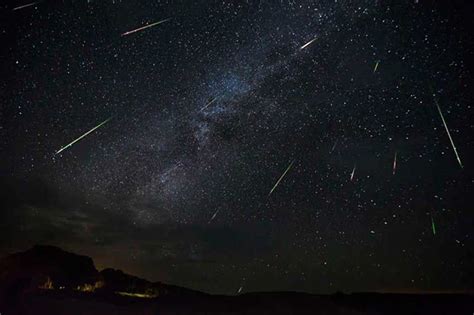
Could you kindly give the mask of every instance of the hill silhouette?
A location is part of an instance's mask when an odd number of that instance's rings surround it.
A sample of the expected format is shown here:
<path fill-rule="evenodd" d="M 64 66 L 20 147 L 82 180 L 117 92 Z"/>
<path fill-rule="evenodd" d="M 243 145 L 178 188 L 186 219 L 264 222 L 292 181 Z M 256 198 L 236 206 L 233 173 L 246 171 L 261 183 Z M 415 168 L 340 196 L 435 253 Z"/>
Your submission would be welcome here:
<path fill-rule="evenodd" d="M 38 245 L 26 251 L 10 255 L 0 260 L 0 311 L 1 315 L 16 314 L 189 314 L 372 314 L 472 314 L 474 307 L 473 296 L 468 294 L 394 294 L 368 293 L 321 295 L 291 292 L 262 292 L 248 293 L 236 296 L 211 295 L 201 292 L 158 282 L 152 282 L 127 274 L 120 270 L 107 268 L 99 272 L 90 257 L 74 254 L 53 246 L 42 246 Z"/>
<path fill-rule="evenodd" d="M 16 253 L 6 257 L 0 261 L 0 288 L 11 290 L 10 286 L 16 286 L 20 289 L 25 290 L 33 290 L 38 287 L 45 288 L 75 288 L 86 285 L 92 285 L 101 281 L 101 276 L 95 267 L 93 261 L 90 257 L 74 254 L 53 246 L 47 246 L 37 245 L 32 248 L 24 252 Z"/>

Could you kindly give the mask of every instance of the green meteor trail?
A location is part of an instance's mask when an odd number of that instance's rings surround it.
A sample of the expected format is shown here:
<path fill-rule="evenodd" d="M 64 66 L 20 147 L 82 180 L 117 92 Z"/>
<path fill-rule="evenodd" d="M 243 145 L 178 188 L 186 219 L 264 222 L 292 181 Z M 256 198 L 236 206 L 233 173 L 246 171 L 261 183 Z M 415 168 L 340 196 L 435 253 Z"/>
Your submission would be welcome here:
<path fill-rule="evenodd" d="M 269 193 L 268 196 L 270 196 L 275 189 L 279 184 L 286 174 L 290 169 L 292 166 L 294 162 L 294 159 L 289 165 L 285 171 L 278 180 L 273 187 Z"/>
<path fill-rule="evenodd" d="M 108 122 L 112 117 L 109 118 L 98 125 L 82 135 L 81 136 L 65 146 L 64 146 L 57 151 L 56 154 L 58 154 L 70 147 L 77 142 L 88 135 Z"/>
<path fill-rule="evenodd" d="M 377 61 L 373 70 L 373 72 L 374 74 L 377 70 L 379 63 L 379 61 Z"/>
<path fill-rule="evenodd" d="M 433 235 L 436 235 L 436 229 L 435 224 L 433 218 L 434 217 L 431 217 L 432 229 Z"/>

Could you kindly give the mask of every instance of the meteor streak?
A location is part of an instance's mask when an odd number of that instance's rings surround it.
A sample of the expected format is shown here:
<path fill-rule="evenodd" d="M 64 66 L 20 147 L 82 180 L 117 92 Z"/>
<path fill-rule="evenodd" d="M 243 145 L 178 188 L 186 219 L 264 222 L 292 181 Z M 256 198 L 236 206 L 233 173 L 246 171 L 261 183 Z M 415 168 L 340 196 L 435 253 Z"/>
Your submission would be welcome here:
<path fill-rule="evenodd" d="M 396 172 L 397 162 L 397 152 L 395 152 L 393 164 L 393 169 L 392 173 L 394 176 Z"/>
<path fill-rule="evenodd" d="M 211 223 L 214 218 L 215 218 L 219 211 L 219 208 L 213 215 L 211 218 L 208 222 L 208 224 Z"/>
<path fill-rule="evenodd" d="M 77 142 L 88 135 L 108 122 L 111 118 L 111 117 L 109 118 L 98 125 L 82 135 L 81 136 L 65 146 L 64 146 L 57 151 L 56 154 L 58 154 L 70 147 Z"/>
<path fill-rule="evenodd" d="M 330 154 L 333 152 L 336 147 L 338 141 L 336 140 L 330 152 Z"/>
<path fill-rule="evenodd" d="M 436 105 L 442 121 L 446 131 L 451 144 L 456 157 L 459 164 L 462 169 L 463 167 L 463 165 L 461 161 L 460 157 L 458 153 L 455 145 L 452 138 L 449 130 L 442 112 L 438 102 L 435 96 L 433 94 L 434 98 L 434 101 Z"/>
<path fill-rule="evenodd" d="M 287 168 L 275 184 L 269 193 L 268 196 L 270 196 L 275 189 L 279 184 L 286 174 L 288 172 L 292 166 L 294 162 L 294 159 L 289 165 Z"/>
<path fill-rule="evenodd" d="M 38 3 L 37 1 L 35 2 L 34 2 L 27 4 L 16 7 L 11 10 L 13 11 L 23 9 L 34 5 Z"/>
<path fill-rule="evenodd" d="M 138 32 L 143 30 L 157 25 L 165 22 L 171 19 L 172 18 L 168 18 L 151 24 L 146 25 L 136 29 L 130 31 L 124 32 L 126 33 L 121 34 L 121 36 L 125 36 L 133 33 Z"/>
<path fill-rule="evenodd" d="M 373 70 L 373 72 L 374 74 L 377 70 L 379 63 L 379 61 L 377 61 Z"/>
<path fill-rule="evenodd" d="M 433 236 L 434 235 L 436 235 L 436 229 L 435 224 L 433 218 L 434 217 L 431 217 L 432 229 Z"/>
<path fill-rule="evenodd" d="M 313 39 L 308 42 L 302 46 L 301 45 L 300 50 L 304 49 L 305 48 L 314 42 L 317 38 L 317 37 Z"/>
<path fill-rule="evenodd" d="M 237 293 L 238 294 L 242 291 L 243 287 L 242 285 L 238 290 Z"/>
<path fill-rule="evenodd" d="M 350 179 L 352 182 L 353 180 L 356 168 L 356 166 L 355 164 L 351 174 Z"/>
<path fill-rule="evenodd" d="M 205 106 L 200 109 L 200 112 L 207 108 L 209 106 L 213 103 L 218 99 L 216 96 L 215 98 L 208 102 Z"/>

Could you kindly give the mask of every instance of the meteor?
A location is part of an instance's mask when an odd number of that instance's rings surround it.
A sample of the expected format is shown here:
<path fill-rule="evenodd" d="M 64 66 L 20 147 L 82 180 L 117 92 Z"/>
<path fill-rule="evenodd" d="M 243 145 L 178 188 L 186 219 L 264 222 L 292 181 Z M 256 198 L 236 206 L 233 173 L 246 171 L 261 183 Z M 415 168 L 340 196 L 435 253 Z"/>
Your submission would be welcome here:
<path fill-rule="evenodd" d="M 172 18 L 168 18 L 151 24 L 146 25 L 136 29 L 130 31 L 124 32 L 126 33 L 121 34 L 121 36 L 125 36 L 133 33 L 138 32 L 143 30 L 157 25 L 165 22 L 171 19 Z"/>
<path fill-rule="evenodd" d="M 88 135 L 108 122 L 112 117 L 109 118 L 98 125 L 82 135 L 81 136 L 65 146 L 64 146 L 57 151 L 56 154 L 58 154 L 70 147 L 77 142 Z"/>
<path fill-rule="evenodd" d="M 242 285 L 238 290 L 237 293 L 238 294 L 242 291 L 243 287 Z"/>
<path fill-rule="evenodd" d="M 351 174 L 350 179 L 352 182 L 353 180 L 356 168 L 356 166 L 355 164 Z"/>
<path fill-rule="evenodd" d="M 392 174 L 395 175 L 397 164 L 397 152 L 395 152 L 393 164 L 393 169 Z"/>
<path fill-rule="evenodd" d="M 269 193 L 268 196 L 270 196 L 275 189 L 279 184 L 286 174 L 288 172 L 292 166 L 294 162 L 294 159 L 289 165 L 287 168 L 275 184 Z"/>
<path fill-rule="evenodd" d="M 433 94 L 435 105 L 436 103 L 437 108 L 444 126 L 449 139 L 454 152 L 458 162 L 461 168 L 463 168 L 463 165 L 461 161 L 460 157 L 458 153 L 455 145 L 452 138 L 449 130 L 442 112 L 438 102 L 435 96 Z"/>
<path fill-rule="evenodd" d="M 210 101 L 203 107 L 199 110 L 200 112 L 207 108 L 209 106 L 213 103 L 219 98 L 216 97 Z"/>
<path fill-rule="evenodd" d="M 317 38 L 317 37 L 313 39 L 308 42 L 302 46 L 301 45 L 300 50 L 304 49 L 305 48 L 314 42 Z"/>
<path fill-rule="evenodd" d="M 34 2 L 27 4 L 16 7 L 11 10 L 14 11 L 26 8 L 34 5 L 38 3 L 38 1 L 37 1 L 35 2 Z"/>
<path fill-rule="evenodd" d="M 215 218 L 219 211 L 219 208 L 213 215 L 211 218 L 208 222 L 208 224 L 211 223 L 214 218 Z"/>
<path fill-rule="evenodd" d="M 330 152 L 330 154 L 333 152 L 336 147 L 338 141 L 336 140 Z"/>
<path fill-rule="evenodd" d="M 379 61 L 377 61 L 373 70 L 373 72 L 374 74 L 377 70 L 379 63 Z"/>
<path fill-rule="evenodd" d="M 435 224 L 433 218 L 434 217 L 431 217 L 432 229 L 433 236 L 434 235 L 436 235 L 436 229 Z"/>

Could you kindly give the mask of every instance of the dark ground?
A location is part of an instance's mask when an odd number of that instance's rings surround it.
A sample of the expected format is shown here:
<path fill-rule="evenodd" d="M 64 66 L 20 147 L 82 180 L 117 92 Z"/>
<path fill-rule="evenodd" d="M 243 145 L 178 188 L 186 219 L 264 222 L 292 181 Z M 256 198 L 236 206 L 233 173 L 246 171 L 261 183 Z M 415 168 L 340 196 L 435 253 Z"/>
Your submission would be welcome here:
<path fill-rule="evenodd" d="M 369 293 L 345 295 L 312 295 L 301 293 L 284 292 L 278 293 L 254 293 L 237 296 L 217 296 L 205 295 L 197 297 L 178 297 L 149 299 L 131 298 L 107 295 L 67 292 L 44 291 L 22 297 L 20 304 L 5 310 L 2 314 L 126 314 L 472 314 L 474 307 L 473 296 L 453 294 L 414 295 L 406 294 L 383 294 Z"/>
<path fill-rule="evenodd" d="M 431 314 L 472 314 L 474 310 L 474 300 L 472 295 L 466 294 L 394 294 L 366 293 L 322 295 L 316 295 L 299 292 L 262 292 L 248 293 L 235 296 L 214 295 L 157 282 L 152 282 L 109 268 L 98 272 L 91 257 L 74 254 L 53 246 L 37 246 L 26 251 L 10 255 L 0 260 L 0 311 L 1 315 L 80 314 L 240 314 Z M 101 283 L 93 290 L 86 292 L 79 290 L 87 284 Z M 131 294 L 145 294 L 153 298 L 122 296 L 118 292 L 125 292 Z M 45 283 L 50 283 L 50 289 L 45 289 Z"/>

